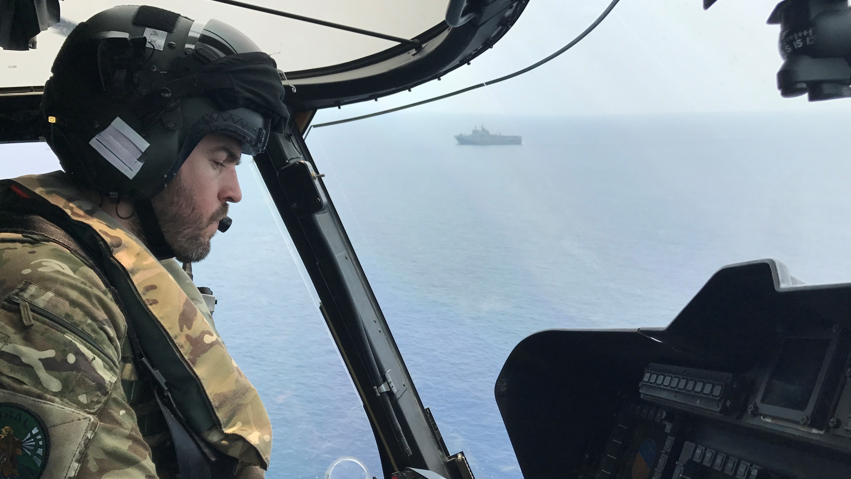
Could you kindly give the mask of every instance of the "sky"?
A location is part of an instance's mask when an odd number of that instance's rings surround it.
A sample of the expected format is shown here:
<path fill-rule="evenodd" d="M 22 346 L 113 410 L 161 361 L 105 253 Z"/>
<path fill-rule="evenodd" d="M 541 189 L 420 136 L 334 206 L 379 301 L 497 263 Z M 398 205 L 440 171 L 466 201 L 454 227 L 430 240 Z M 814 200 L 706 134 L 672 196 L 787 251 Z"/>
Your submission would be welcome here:
<path fill-rule="evenodd" d="M 553 116 L 653 115 L 686 113 L 705 114 L 716 112 L 840 113 L 851 112 L 851 99 L 811 103 L 804 97 L 782 99 L 776 87 L 776 73 L 782 63 L 777 46 L 779 27 L 765 23 L 775 4 L 774 0 L 721 0 L 704 12 L 701 0 L 623 0 L 592 33 L 570 50 L 545 65 L 512 80 L 418 107 L 415 112 L 468 115 L 508 133 L 523 130 L 514 117 Z M 533 64 L 565 45 L 592 23 L 608 5 L 608 0 L 531 0 L 513 28 L 490 50 L 439 80 L 377 101 L 318 111 L 314 124 L 366 114 L 411 103 L 499 77 Z M 39 49 L 28 52 L 0 52 L 0 72 L 19 74 L 27 69 L 10 68 L 34 53 L 43 56 L 59 36 L 53 29 L 39 35 Z M 283 48 L 275 56 L 282 68 L 299 66 L 303 60 L 292 57 L 294 48 Z M 57 161 L 40 145 L 45 154 L 29 155 L 41 170 L 54 169 Z M 327 36 L 327 44 L 311 43 L 308 50 L 344 48 L 338 37 Z M 75 11 L 86 4 L 68 0 L 63 3 L 63 16 L 90 15 Z M 210 4 L 193 0 L 183 4 L 187 9 Z M 381 10 L 374 5 L 383 0 L 363 0 L 373 12 Z M 289 4 L 300 13 L 320 16 L 319 12 L 298 10 L 299 2 Z M 269 31 L 255 28 L 247 31 L 255 38 Z M 241 21 L 239 16 L 229 15 L 226 20 L 237 25 Z M 200 19 L 204 14 L 190 11 L 183 12 Z M 353 18 L 353 24 L 361 25 L 363 19 Z M 329 30 L 316 26 L 312 32 Z M 406 3 L 414 0 L 393 0 Z"/>
<path fill-rule="evenodd" d="M 765 22 L 777 3 L 772 0 L 721 0 L 704 12 L 701 0 L 654 0 L 634 1 L 624 0 L 619 3 L 604 22 L 580 43 L 549 63 L 518 78 L 456 97 L 419 107 L 421 111 L 448 113 L 474 112 L 509 115 L 581 116 L 663 114 L 688 112 L 815 111 L 851 111 L 851 100 L 810 103 L 803 97 L 782 99 L 776 87 L 776 73 L 782 64 L 777 45 L 780 27 Z M 472 62 L 435 82 L 373 102 L 320 111 L 314 123 L 334 120 L 394 107 L 445 93 L 507 74 L 532 64 L 562 47 L 592 23 L 608 4 L 608 0 L 588 0 L 569 2 L 561 0 L 532 0 L 515 25 L 495 47 Z"/>
<path fill-rule="evenodd" d="M 755 111 L 810 112 L 851 110 L 851 99 L 809 104 L 806 98 L 782 99 L 776 87 L 776 73 L 782 63 L 777 46 L 779 26 L 765 24 L 777 0 L 720 0 L 706 12 L 700 0 L 622 0 L 600 26 L 576 46 L 548 64 L 515 79 L 418 108 L 423 112 L 548 116 L 588 116 Z M 606 7 L 610 0 L 531 0 L 513 28 L 491 49 L 473 61 L 443 77 L 412 90 L 371 102 L 320 111 L 314 124 L 400 106 L 499 77 L 525 67 L 561 48 L 592 23 Z M 202 0 L 181 1 L 179 12 L 204 22 L 213 16 L 247 33 L 288 72 L 347 60 L 391 46 L 388 42 Z M 407 37 L 439 20 L 448 0 L 363 0 L 334 3 L 339 0 L 317 0 L 313 2 L 256 0 L 280 9 Z M 0 85 L 37 85 L 49 75 L 47 66 L 64 38 L 53 27 L 39 36 L 39 48 L 28 52 L 0 51 Z M 67 0 L 62 3 L 62 18 L 78 22 L 115 1 L 111 0 Z M 176 8 L 166 0 L 149 0 L 169 8 Z M 343 6 L 329 9 L 328 3 Z M 37 62 L 43 68 L 31 68 Z"/>

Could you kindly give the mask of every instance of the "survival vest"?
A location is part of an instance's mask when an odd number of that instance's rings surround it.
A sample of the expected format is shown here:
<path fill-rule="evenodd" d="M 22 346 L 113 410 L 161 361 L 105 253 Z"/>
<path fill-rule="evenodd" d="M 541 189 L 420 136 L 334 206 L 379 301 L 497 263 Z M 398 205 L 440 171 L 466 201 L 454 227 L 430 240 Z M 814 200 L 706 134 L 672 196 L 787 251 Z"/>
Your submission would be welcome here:
<path fill-rule="evenodd" d="M 88 200 L 70 183 L 61 171 L 48 174 L 26 176 L 11 180 L 0 181 L 0 191 L 12 190 L 25 201 L 16 201 L 10 213 L 4 204 L 4 214 L 22 214 L 43 219 L 69 235 L 57 242 L 70 249 L 82 247 L 84 253 L 105 276 L 108 283 L 115 291 L 133 336 L 134 352 L 152 372 L 151 376 L 170 393 L 169 400 L 193 437 L 202 437 L 203 441 L 225 455 L 267 469 L 271 453 L 271 423 L 258 393 L 228 353 L 219 335 L 173 277 L 160 263 L 137 239 L 122 228 L 114 219 Z M 163 407 L 164 415 L 169 416 L 169 408 Z"/>

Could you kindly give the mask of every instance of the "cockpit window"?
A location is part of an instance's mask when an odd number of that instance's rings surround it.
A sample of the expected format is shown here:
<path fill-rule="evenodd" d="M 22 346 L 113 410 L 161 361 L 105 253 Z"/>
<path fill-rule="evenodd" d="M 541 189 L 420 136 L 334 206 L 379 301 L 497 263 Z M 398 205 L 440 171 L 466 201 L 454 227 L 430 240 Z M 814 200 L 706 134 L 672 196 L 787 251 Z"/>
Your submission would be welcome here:
<path fill-rule="evenodd" d="M 242 201 L 232 206 L 229 214 L 234 221 L 227 233 L 214 236 L 210 257 L 194 266 L 195 284 L 212 288 L 218 302 L 214 318 L 218 329 L 231 353 L 257 389 L 272 420 L 274 436 L 272 463 L 266 478 L 301 477 L 321 477 L 330 470 L 330 478 L 370 478 L 381 473 L 376 444 L 361 402 L 320 313 L 317 295 L 307 276 L 251 158 L 244 156 L 238 170 L 243 196 Z"/>
<path fill-rule="evenodd" d="M 843 121 L 851 112 L 851 99 L 809 104 L 805 98 L 782 99 L 774 79 L 782 61 L 777 52 L 778 27 L 765 24 L 773 4 L 721 1 L 705 12 L 697 0 L 676 4 L 621 3 L 593 34 L 555 61 L 516 79 L 413 109 L 310 131 L 307 141 L 426 407 L 431 408 L 450 451 L 464 450 L 477 477 L 521 477 L 494 399 L 494 383 L 505 359 L 520 340 L 539 330 L 553 328 L 630 328 L 667 326 L 717 269 L 729 264 L 771 257 L 784 261 L 793 275 L 811 284 L 851 280 L 851 230 L 845 226 L 851 217 L 851 170 Z M 539 60 L 565 44 L 594 20 L 609 2 L 597 1 L 583 4 L 531 3 L 511 32 L 486 55 L 441 80 L 380 101 L 317 113 L 315 125 L 404 105 L 503 75 Z M 521 145 L 507 144 L 512 136 L 522 136 Z M 459 139 L 491 145 L 460 144 Z"/>

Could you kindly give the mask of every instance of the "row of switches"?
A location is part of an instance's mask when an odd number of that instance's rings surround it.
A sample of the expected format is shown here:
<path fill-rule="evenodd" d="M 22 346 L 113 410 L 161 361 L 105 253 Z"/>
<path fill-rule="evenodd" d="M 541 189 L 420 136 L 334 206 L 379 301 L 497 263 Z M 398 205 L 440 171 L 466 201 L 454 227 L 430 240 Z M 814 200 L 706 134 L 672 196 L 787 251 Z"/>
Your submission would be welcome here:
<path fill-rule="evenodd" d="M 735 457 L 686 440 L 684 444 L 672 479 L 692 479 L 702 467 L 707 467 L 737 479 L 757 479 L 760 471 L 759 467 L 748 462 Z"/>

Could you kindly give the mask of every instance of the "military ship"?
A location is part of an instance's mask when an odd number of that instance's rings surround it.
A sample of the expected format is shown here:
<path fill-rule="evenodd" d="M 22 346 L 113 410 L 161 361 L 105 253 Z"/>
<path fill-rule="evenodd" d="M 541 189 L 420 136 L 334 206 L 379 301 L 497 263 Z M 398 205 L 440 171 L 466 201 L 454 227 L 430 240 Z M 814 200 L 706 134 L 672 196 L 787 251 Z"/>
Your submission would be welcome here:
<path fill-rule="evenodd" d="M 518 135 L 511 135 L 491 134 L 483 125 L 480 129 L 475 127 L 470 135 L 459 134 L 454 136 L 460 145 L 520 145 L 522 141 L 522 137 Z"/>

